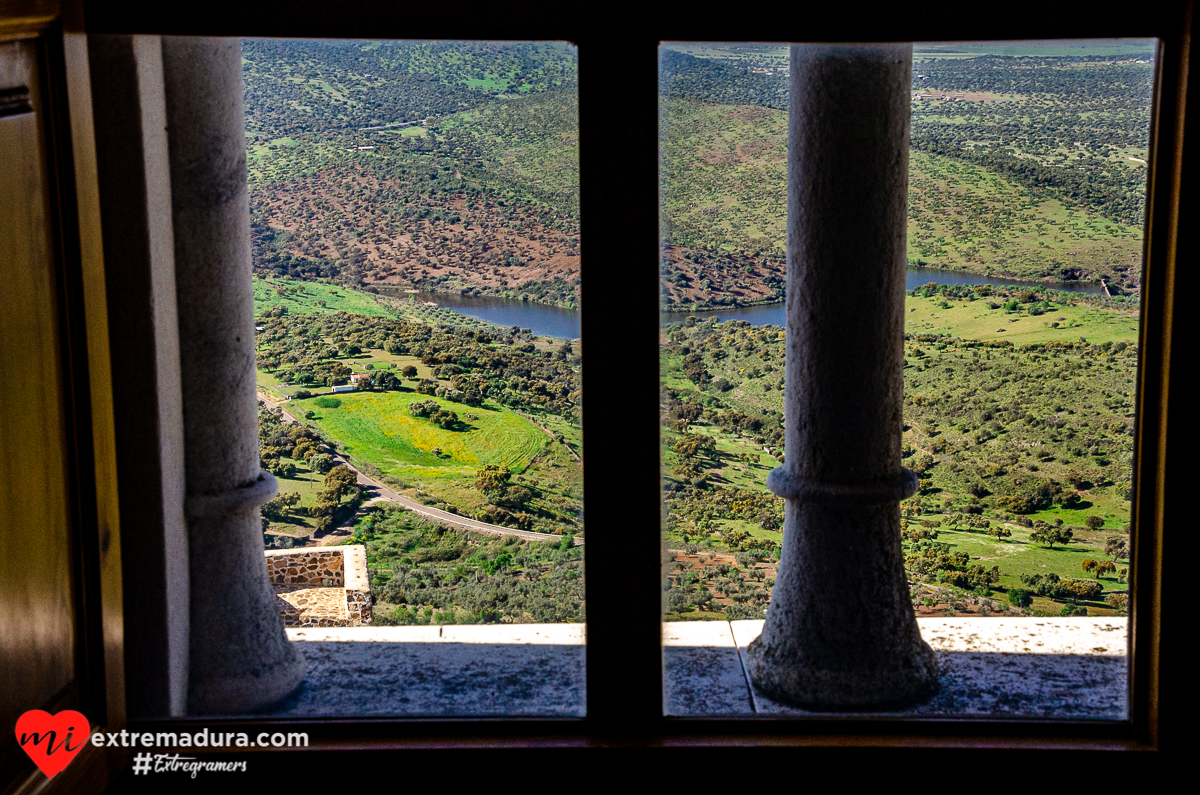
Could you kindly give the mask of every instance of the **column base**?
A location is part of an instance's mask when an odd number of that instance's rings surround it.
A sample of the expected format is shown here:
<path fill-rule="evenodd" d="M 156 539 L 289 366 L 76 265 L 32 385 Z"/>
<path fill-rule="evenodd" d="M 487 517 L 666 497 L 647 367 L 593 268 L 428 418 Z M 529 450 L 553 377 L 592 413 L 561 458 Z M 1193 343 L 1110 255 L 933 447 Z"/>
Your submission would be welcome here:
<path fill-rule="evenodd" d="M 305 679 L 306 670 L 304 658 L 292 643 L 287 647 L 292 656 L 256 674 L 245 674 L 224 678 L 214 678 L 193 684 L 190 690 L 188 712 L 189 716 L 204 716 L 239 715 L 265 711 L 282 701 L 298 689 Z"/>
<path fill-rule="evenodd" d="M 776 701 L 812 711 L 872 711 L 908 707 L 925 702 L 939 691 L 938 669 L 934 653 L 918 636 L 915 646 L 903 659 L 894 659 L 888 668 L 857 670 L 849 666 L 845 668 L 821 668 L 803 659 L 803 655 L 788 650 L 768 647 L 761 635 L 747 647 L 746 667 L 753 685 L 764 695 Z"/>

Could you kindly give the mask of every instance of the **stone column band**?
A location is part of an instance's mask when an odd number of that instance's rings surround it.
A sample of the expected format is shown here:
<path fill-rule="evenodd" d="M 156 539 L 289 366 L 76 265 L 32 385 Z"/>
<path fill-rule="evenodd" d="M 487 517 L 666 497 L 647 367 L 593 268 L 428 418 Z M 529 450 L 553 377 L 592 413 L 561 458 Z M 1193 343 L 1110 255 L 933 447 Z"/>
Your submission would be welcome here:
<path fill-rule="evenodd" d="M 916 475 L 900 466 L 903 384 L 903 325 L 912 44 L 881 45 L 795 45 L 791 50 L 790 83 L 785 464 L 771 473 L 766 484 L 787 501 L 781 562 L 763 633 L 749 646 L 747 666 L 755 686 L 771 698 L 813 710 L 864 710 L 911 704 L 937 692 L 937 669 L 933 652 L 920 638 L 903 567 L 898 502 L 916 492 Z"/>
<path fill-rule="evenodd" d="M 235 714 L 256 711 L 290 694 L 304 678 L 304 661 L 287 639 L 268 579 L 263 552 L 259 507 L 277 492 L 277 483 L 259 467 L 252 286 L 240 41 L 236 39 L 164 37 L 162 42 L 172 196 L 184 427 L 190 572 L 189 714 Z"/>

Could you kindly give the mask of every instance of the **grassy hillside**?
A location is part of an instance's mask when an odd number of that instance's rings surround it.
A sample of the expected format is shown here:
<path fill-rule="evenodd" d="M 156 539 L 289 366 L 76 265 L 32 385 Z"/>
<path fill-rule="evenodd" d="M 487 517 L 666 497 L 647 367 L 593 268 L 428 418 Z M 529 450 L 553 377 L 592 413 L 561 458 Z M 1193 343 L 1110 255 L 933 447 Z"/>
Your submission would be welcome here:
<path fill-rule="evenodd" d="M 1031 42 L 919 46 L 914 65 L 911 140 L 908 258 L 915 263 L 978 274 L 1047 281 L 1106 280 L 1114 289 L 1136 294 L 1139 285 L 1154 42 L 1125 42 Z M 693 44 L 667 46 L 660 58 L 663 223 L 662 292 L 665 307 L 672 310 L 740 306 L 782 300 L 786 222 L 786 49 L 772 45 Z"/>
<path fill-rule="evenodd" d="M 912 573 L 929 583 L 914 589 L 914 603 L 927 615 L 1003 610 L 981 591 L 1025 588 L 1019 576 L 1052 573 L 1063 579 L 1087 578 L 1082 561 L 1104 559 L 1106 539 L 1128 532 L 1134 386 L 1137 363 L 1136 315 L 1118 306 L 1104 307 L 1065 294 L 963 287 L 924 287 L 907 296 L 903 460 L 920 477 L 920 492 L 902 506 L 910 528 L 925 521 L 942 523 L 935 540 L 904 542 L 917 567 L 922 550 L 944 549 L 948 568 Z M 783 460 L 784 332 L 779 327 L 690 319 L 664 327 L 661 349 L 663 460 L 668 544 L 691 553 L 670 568 L 669 608 L 679 617 L 751 616 L 769 592 L 772 561 L 781 540 L 783 502 L 765 489 L 765 475 Z M 746 600 L 728 600 L 697 553 L 735 555 L 746 575 L 761 569 L 765 585 L 730 583 L 733 595 L 746 594 Z M 1030 539 L 1031 529 L 1041 522 L 1073 528 L 1074 540 L 1051 549 Z M 972 595 L 937 582 L 985 576 L 971 566 L 997 567 L 999 573 Z M 1011 534 L 1004 542 L 969 527 L 968 520 L 1007 526 Z M 1128 585 L 1114 574 L 1100 581 L 1103 594 L 1125 591 Z M 1033 609 L 1057 612 L 1063 605 L 1038 596 Z M 1108 614 L 1113 608 L 1094 599 L 1086 604 L 1092 614 Z"/>
<path fill-rule="evenodd" d="M 395 302 L 372 294 L 337 285 L 308 282 L 291 279 L 265 278 L 253 276 L 255 316 L 261 317 L 273 307 L 283 307 L 291 314 L 333 314 L 339 312 L 368 316 L 397 317 L 400 313 Z"/>
<path fill-rule="evenodd" d="M 785 271 L 783 246 L 786 238 L 786 112 L 755 106 L 698 105 L 677 99 L 663 102 L 664 123 L 663 182 L 665 242 L 661 283 L 665 303 L 672 308 L 754 304 L 782 299 Z M 1058 281 L 1107 279 L 1114 286 L 1135 284 L 1140 275 L 1141 229 L 1065 203 L 966 160 L 914 151 L 910 155 L 908 259 L 915 264 L 998 277 Z"/>
<path fill-rule="evenodd" d="M 381 505 L 370 509 L 355 529 L 356 540 L 366 544 L 371 590 L 376 599 L 373 625 L 578 622 L 584 620 L 584 547 L 572 547 L 568 536 L 558 544 L 524 541 L 511 537 L 493 538 L 432 524 L 412 514 Z"/>

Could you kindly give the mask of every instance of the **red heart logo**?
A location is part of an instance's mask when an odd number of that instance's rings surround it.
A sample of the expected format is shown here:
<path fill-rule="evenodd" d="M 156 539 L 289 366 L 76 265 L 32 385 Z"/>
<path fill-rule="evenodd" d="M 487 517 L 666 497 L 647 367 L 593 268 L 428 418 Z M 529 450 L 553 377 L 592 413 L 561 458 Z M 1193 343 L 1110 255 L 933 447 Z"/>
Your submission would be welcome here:
<path fill-rule="evenodd" d="M 19 744 L 47 777 L 52 778 L 64 769 L 87 743 L 90 736 L 90 725 L 85 716 L 78 711 L 64 710 L 53 716 L 42 710 L 31 710 L 24 713 L 16 722 L 16 737 Z"/>

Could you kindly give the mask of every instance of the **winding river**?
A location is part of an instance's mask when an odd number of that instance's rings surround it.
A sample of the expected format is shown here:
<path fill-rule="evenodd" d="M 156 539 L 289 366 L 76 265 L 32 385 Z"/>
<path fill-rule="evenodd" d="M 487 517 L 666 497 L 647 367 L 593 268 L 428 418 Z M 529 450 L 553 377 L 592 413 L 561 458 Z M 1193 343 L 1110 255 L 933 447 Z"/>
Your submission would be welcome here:
<path fill-rule="evenodd" d="M 416 292 L 410 294 L 416 302 L 429 302 L 487 322 L 506 327 L 516 326 L 529 329 L 536 335 L 567 339 L 579 338 L 581 328 L 579 311 L 491 296 L 462 296 L 453 294 Z M 943 284 L 986 284 L 1050 288 L 1103 295 L 1102 285 L 1090 283 L 1053 284 L 983 276 L 926 268 L 909 268 L 906 275 L 906 290 L 932 282 Z M 665 313 L 662 317 L 663 323 L 676 322 L 691 314 L 699 318 L 716 317 L 726 320 L 744 320 L 755 326 L 785 324 L 785 306 L 781 303 L 725 310 L 700 311 L 689 313 Z"/>

